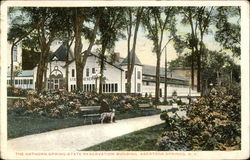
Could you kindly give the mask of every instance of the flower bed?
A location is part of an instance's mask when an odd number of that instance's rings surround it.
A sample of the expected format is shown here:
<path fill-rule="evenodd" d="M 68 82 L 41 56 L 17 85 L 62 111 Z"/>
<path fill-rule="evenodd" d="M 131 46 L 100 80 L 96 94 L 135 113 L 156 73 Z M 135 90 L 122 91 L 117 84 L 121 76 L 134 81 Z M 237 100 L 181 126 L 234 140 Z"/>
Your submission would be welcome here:
<path fill-rule="evenodd" d="M 39 94 L 36 93 L 36 91 L 27 91 L 27 100 L 20 100 L 16 101 L 13 105 L 8 107 L 8 113 L 16 115 L 27 115 L 44 116 L 54 118 L 76 117 L 81 116 L 80 106 L 100 106 L 102 101 L 105 100 L 108 104 L 109 108 L 115 108 L 118 113 L 124 113 L 129 112 L 135 110 L 139 110 L 139 103 L 145 102 L 145 103 L 150 101 L 144 98 L 139 95 L 112 94 L 104 94 L 100 95 L 94 92 L 77 92 L 55 91 L 45 91 Z"/>
<path fill-rule="evenodd" d="M 239 150 L 241 142 L 241 127 L 240 90 L 239 86 L 231 86 L 231 88 L 227 88 L 223 87 L 215 88 L 211 90 L 210 96 L 206 97 L 199 98 L 194 104 L 190 106 L 186 106 L 188 119 L 183 119 L 177 116 L 172 118 L 165 113 L 161 114 L 161 118 L 166 121 L 166 130 L 163 134 L 158 140 L 157 144 L 160 150 Z"/>

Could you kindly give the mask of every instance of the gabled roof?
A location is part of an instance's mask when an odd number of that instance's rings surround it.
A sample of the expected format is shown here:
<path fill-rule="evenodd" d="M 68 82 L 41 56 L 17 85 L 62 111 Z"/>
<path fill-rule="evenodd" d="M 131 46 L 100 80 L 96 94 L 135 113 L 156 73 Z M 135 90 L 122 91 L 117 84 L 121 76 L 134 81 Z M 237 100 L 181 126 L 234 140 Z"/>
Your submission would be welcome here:
<path fill-rule="evenodd" d="M 141 65 L 142 67 L 142 64 L 139 59 L 136 55 L 135 53 L 135 65 Z M 128 62 L 128 57 L 126 57 L 122 62 L 120 65 L 126 65 Z M 129 58 L 132 60 L 132 57 Z"/>
<path fill-rule="evenodd" d="M 15 77 L 33 77 L 33 70 L 21 70 L 20 73 Z M 10 77 L 10 72 L 9 73 L 8 71 L 7 76 Z"/>
<path fill-rule="evenodd" d="M 67 57 L 67 53 L 66 55 L 67 50 L 65 46 L 63 44 L 50 56 L 50 60 L 52 61 L 56 59 L 58 61 L 66 61 Z M 70 55 L 68 56 L 72 56 L 72 53 L 70 49 L 69 52 Z"/>
<path fill-rule="evenodd" d="M 119 63 L 115 62 L 113 62 L 113 63 L 108 60 L 105 60 L 105 62 L 123 71 L 123 70 L 120 65 Z M 95 56 L 96 58 L 100 58 L 98 54 L 92 53 L 90 53 L 89 56 Z"/>
<path fill-rule="evenodd" d="M 156 76 L 156 68 L 155 66 L 145 65 L 143 67 L 142 74 L 152 76 Z M 170 71 L 168 68 L 167 73 L 167 77 L 172 79 L 176 79 L 186 81 L 187 81 L 189 80 L 185 77 L 180 75 L 173 71 Z M 160 75 L 161 77 L 165 77 L 165 68 L 162 68 L 161 66 L 160 71 Z"/>

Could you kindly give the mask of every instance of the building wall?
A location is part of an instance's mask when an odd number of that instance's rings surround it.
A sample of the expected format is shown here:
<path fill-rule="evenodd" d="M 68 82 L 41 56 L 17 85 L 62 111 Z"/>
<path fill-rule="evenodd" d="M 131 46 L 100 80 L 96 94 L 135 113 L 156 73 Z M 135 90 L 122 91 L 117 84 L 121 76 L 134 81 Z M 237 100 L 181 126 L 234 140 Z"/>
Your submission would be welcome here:
<path fill-rule="evenodd" d="M 33 81 L 33 77 L 15 77 L 14 80 L 14 86 L 15 88 L 30 89 L 34 89 Z M 7 80 L 7 86 L 11 85 L 10 84 L 10 77 L 8 77 Z"/>
<path fill-rule="evenodd" d="M 193 90 L 188 86 L 180 85 L 168 84 L 167 87 L 167 97 L 172 96 L 172 94 L 175 90 L 176 91 L 178 96 L 188 96 L 186 95 L 191 94 L 193 96 L 197 96 L 200 94 L 197 91 Z M 151 82 L 147 85 L 146 86 L 145 82 L 142 88 L 143 92 L 142 93 L 143 97 L 146 93 L 149 95 L 155 96 L 155 83 Z M 163 98 L 165 93 L 164 91 L 164 87 L 165 87 L 164 83 L 161 83 L 160 86 L 161 94 Z"/>
<path fill-rule="evenodd" d="M 176 73 L 186 77 L 189 79 L 189 85 L 191 85 L 191 70 L 189 69 L 174 69 L 174 73 L 175 71 Z M 197 70 L 195 70 L 194 73 L 194 85 L 197 86 Z"/>
<path fill-rule="evenodd" d="M 97 85 L 98 91 L 99 89 L 99 77 L 96 81 L 96 77 L 95 79 L 96 74 L 100 73 L 100 67 L 98 63 L 98 58 L 94 56 L 90 56 L 87 60 L 83 73 L 83 84 L 86 85 Z M 106 79 L 104 83 L 108 85 L 117 84 L 117 92 L 121 92 L 122 91 L 122 87 L 121 85 L 122 83 L 123 71 L 107 63 L 106 64 L 104 74 L 105 79 Z M 76 85 L 76 76 L 75 74 L 73 78 L 72 76 L 72 72 L 75 72 L 76 75 L 75 64 L 75 62 L 72 62 L 69 67 L 69 89 L 71 89 L 71 85 Z M 89 74 L 87 77 L 87 70 L 89 70 Z M 92 70 L 95 70 L 95 73 L 92 73 Z M 105 92 L 113 92 L 108 90 Z M 85 86 L 88 87 L 90 86 Z"/>
<path fill-rule="evenodd" d="M 18 43 L 16 49 L 16 61 L 13 61 L 14 71 L 16 67 L 20 67 L 21 70 L 22 68 L 21 69 L 22 65 L 21 67 L 22 61 L 22 46 L 21 48 L 22 44 L 20 43 Z M 7 54 L 8 52 L 7 57 L 7 68 L 9 73 L 11 69 L 11 48 L 12 44 L 10 43 L 8 43 L 7 50 Z"/>
<path fill-rule="evenodd" d="M 131 79 L 131 93 L 142 93 L 142 66 L 136 65 L 135 64 Z M 125 93 L 126 93 L 126 87 L 127 79 L 125 73 L 126 75 L 127 70 L 127 66 L 122 66 L 122 67 L 124 70 L 123 76 L 123 80 L 121 81 L 123 81 L 122 85 L 123 89 L 122 92 Z"/>

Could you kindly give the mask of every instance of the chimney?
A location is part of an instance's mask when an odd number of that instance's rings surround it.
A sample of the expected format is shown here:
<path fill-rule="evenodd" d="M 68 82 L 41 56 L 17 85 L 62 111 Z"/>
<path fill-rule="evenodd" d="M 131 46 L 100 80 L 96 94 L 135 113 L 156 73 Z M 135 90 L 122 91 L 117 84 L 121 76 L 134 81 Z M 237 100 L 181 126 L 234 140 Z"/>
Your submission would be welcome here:
<path fill-rule="evenodd" d="M 115 62 L 119 62 L 120 58 L 120 53 L 119 52 L 115 52 Z"/>

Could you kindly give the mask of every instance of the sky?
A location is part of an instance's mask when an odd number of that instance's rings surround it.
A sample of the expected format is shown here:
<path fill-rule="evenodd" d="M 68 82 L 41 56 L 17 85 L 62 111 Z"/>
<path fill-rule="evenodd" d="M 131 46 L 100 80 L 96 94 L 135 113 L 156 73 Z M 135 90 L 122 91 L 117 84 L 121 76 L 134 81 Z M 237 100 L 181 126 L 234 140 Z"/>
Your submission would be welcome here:
<path fill-rule="evenodd" d="M 143 64 L 152 65 L 156 66 L 156 55 L 153 51 L 152 53 L 153 46 L 153 42 L 150 40 L 146 38 L 146 32 L 140 25 L 140 28 L 138 34 L 136 49 L 136 54 L 142 63 Z M 214 37 L 215 31 L 214 27 L 209 34 L 204 37 L 204 42 L 207 48 L 211 50 L 216 50 L 218 51 L 222 49 L 222 48 L 219 43 L 215 41 Z M 118 40 L 120 41 L 116 42 L 115 51 L 120 53 L 121 57 L 126 57 L 127 55 L 127 40 Z M 177 58 L 179 56 L 174 48 L 174 42 L 170 41 L 167 46 L 167 61 L 169 62 Z M 185 26 L 179 24 L 177 28 L 177 30 L 178 34 L 183 35 L 190 31 L 189 26 Z M 170 33 L 166 32 L 164 34 L 164 39 L 162 45 L 163 46 L 167 43 L 169 34 Z M 164 67 L 165 63 L 165 51 L 163 51 L 161 58 L 161 66 Z"/>
<path fill-rule="evenodd" d="M 156 66 L 156 54 L 152 52 L 153 46 L 153 42 L 150 40 L 146 38 L 147 31 L 140 25 L 139 32 L 138 31 L 136 50 L 136 54 L 142 63 L 143 64 L 152 65 Z M 223 49 L 218 42 L 216 42 L 214 38 L 216 29 L 213 25 L 212 27 L 211 25 L 209 34 L 205 35 L 204 38 L 204 42 L 207 48 L 211 50 L 216 50 L 218 51 Z M 126 39 L 124 40 L 120 40 L 116 42 L 115 47 L 115 52 L 119 52 L 121 57 L 126 57 L 127 55 L 127 41 Z M 173 46 L 174 45 L 173 41 L 169 41 L 171 42 L 167 45 L 167 56 L 168 62 L 172 61 L 178 57 L 176 52 Z M 189 32 L 190 32 L 190 27 L 189 25 L 185 26 L 181 24 L 180 23 L 181 17 L 177 15 L 177 31 L 179 35 L 184 35 Z M 163 47 L 169 39 L 168 40 L 169 33 L 166 31 L 164 34 L 164 38 L 162 44 Z M 165 64 L 165 51 L 163 51 L 161 58 L 161 66 L 163 67 Z M 231 19 L 232 22 L 236 19 Z M 134 40 L 132 36 L 131 41 Z M 95 46 L 93 50 L 97 48 Z M 225 51 L 229 53 L 231 52 L 229 51 Z M 85 48 L 84 45 L 83 48 Z"/>

